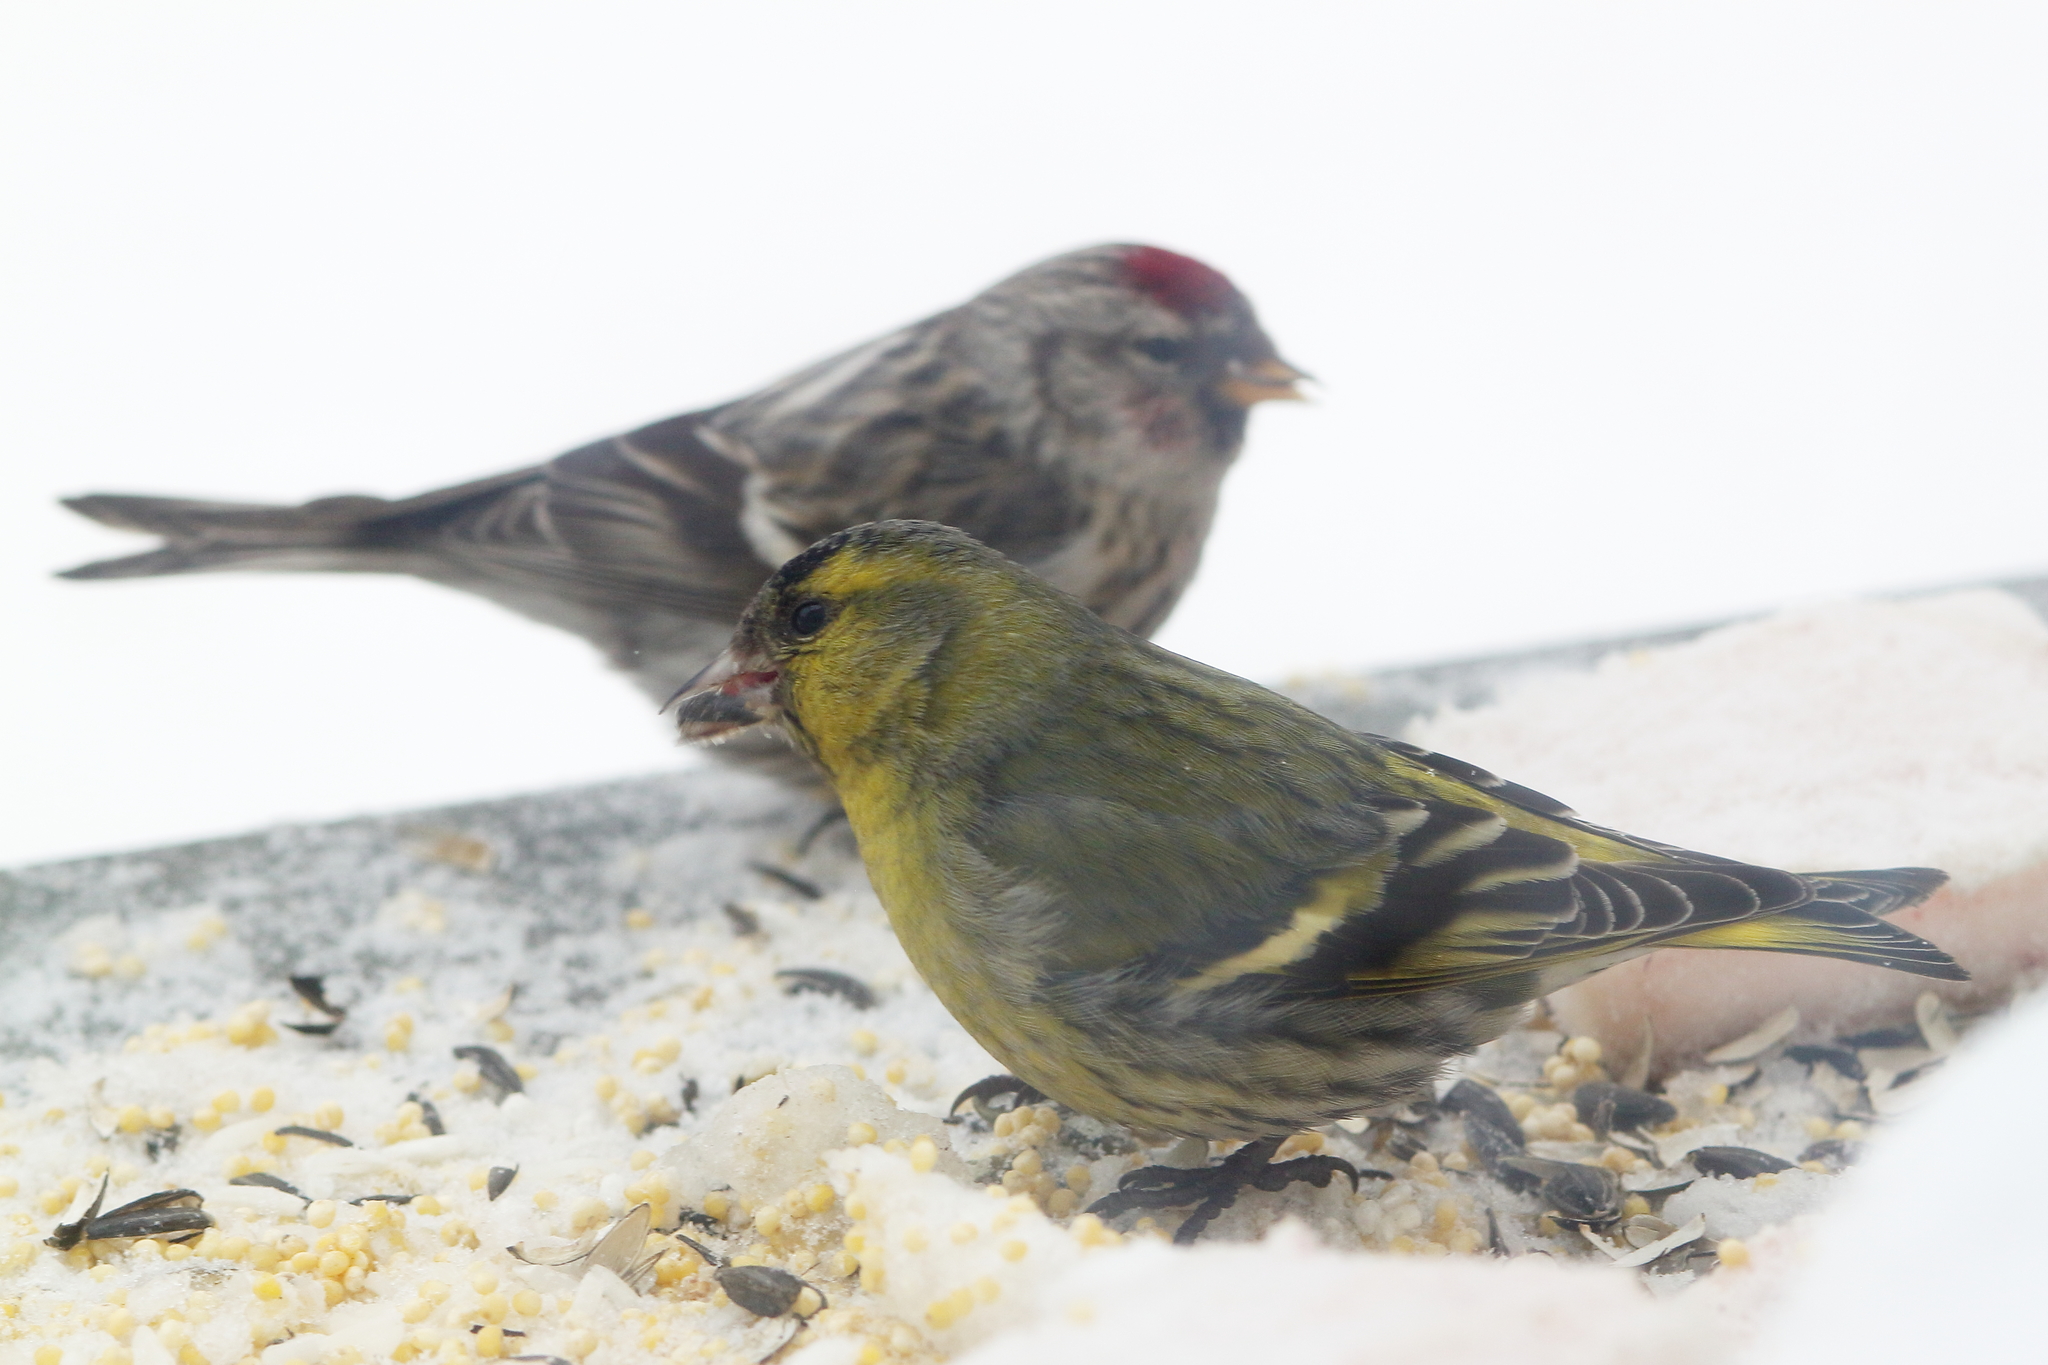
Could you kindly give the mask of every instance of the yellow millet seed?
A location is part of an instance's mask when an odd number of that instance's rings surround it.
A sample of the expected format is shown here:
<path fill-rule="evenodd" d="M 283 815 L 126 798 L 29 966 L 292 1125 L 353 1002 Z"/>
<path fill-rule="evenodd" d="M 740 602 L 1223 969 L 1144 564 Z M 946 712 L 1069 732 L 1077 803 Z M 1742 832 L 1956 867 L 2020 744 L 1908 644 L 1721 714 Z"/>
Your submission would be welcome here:
<path fill-rule="evenodd" d="M 522 1316 L 530 1317 L 538 1315 L 542 1310 L 543 1305 L 541 1295 L 531 1289 L 519 1291 L 512 1295 L 510 1302 L 512 1310 Z"/>
<path fill-rule="evenodd" d="M 861 1146 L 875 1143 L 879 1136 L 875 1126 L 864 1121 L 857 1121 L 849 1125 L 846 1137 L 849 1146 Z"/>
<path fill-rule="evenodd" d="M 283 1286 L 275 1275 L 267 1273 L 260 1273 L 252 1280 L 252 1291 L 258 1299 L 277 1300 L 282 1298 Z"/>
<path fill-rule="evenodd" d="M 1027 1255 L 1029 1248 L 1027 1243 L 1018 1239 L 1011 1239 L 1003 1243 L 999 1249 L 1001 1255 L 1005 1260 L 1014 1262 L 1022 1259 Z"/>
<path fill-rule="evenodd" d="M 259 1086 L 250 1093 L 249 1108 L 256 1113 L 268 1112 L 275 1105 L 275 1094 L 270 1086 Z"/>
<path fill-rule="evenodd" d="M 1751 1262 L 1751 1254 L 1747 1244 L 1737 1239 L 1730 1238 L 1721 1240 L 1717 1247 L 1717 1255 L 1721 1264 L 1732 1269 L 1748 1266 Z"/>
<path fill-rule="evenodd" d="M 928 1136 L 921 1135 L 912 1142 L 910 1149 L 909 1158 L 912 1169 L 923 1174 L 932 1171 L 936 1166 L 938 1154 L 937 1144 Z"/>
<path fill-rule="evenodd" d="M 952 1326 L 971 1311 L 974 1306 L 974 1297 L 971 1290 L 962 1288 L 932 1303 L 926 1311 L 925 1319 L 932 1328 L 943 1330 Z"/>

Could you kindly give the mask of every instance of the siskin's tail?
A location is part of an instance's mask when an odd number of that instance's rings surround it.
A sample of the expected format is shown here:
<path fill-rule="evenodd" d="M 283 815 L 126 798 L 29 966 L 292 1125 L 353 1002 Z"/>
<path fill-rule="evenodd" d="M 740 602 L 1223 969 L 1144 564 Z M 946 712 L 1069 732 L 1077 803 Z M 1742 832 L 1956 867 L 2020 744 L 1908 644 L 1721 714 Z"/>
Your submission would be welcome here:
<path fill-rule="evenodd" d="M 1930 978 L 1963 981 L 1970 975 L 1936 945 L 1878 918 L 1923 901 L 1948 880 L 1946 873 L 1928 867 L 1805 874 L 1815 893 L 1813 900 L 1782 912 L 1720 925 L 1666 942 L 1663 946 L 1753 949 L 1824 956 L 1876 965 Z"/>

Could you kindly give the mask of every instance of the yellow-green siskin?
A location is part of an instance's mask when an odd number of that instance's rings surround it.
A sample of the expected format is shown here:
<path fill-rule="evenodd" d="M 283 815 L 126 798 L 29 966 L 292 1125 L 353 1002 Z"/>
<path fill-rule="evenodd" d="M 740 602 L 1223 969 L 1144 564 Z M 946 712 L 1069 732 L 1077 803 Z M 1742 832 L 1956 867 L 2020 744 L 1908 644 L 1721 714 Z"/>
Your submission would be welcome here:
<path fill-rule="evenodd" d="M 679 695 L 683 736 L 710 740 L 770 720 L 826 770 L 842 801 L 874 885 L 912 961 L 957 1020 L 1024 1081 L 1080 1112 L 1158 1132 L 1217 1139 L 1272 1137 L 1427 1093 L 1445 1060 L 1511 1028 L 1529 1001 L 1610 965 L 1664 946 L 1759 949 L 1836 957 L 1948 980 L 1966 976 L 1943 951 L 1877 917 L 1921 900 L 1946 879 L 1931 868 L 1800 875 L 1702 855 L 1591 826 L 1555 801 L 1453 759 L 1342 727 L 1258 685 L 1182 658 L 1102 621 L 1071 598 L 960 532 L 927 522 L 887 521 L 836 533 L 788 561 L 759 592 L 725 655 Z"/>

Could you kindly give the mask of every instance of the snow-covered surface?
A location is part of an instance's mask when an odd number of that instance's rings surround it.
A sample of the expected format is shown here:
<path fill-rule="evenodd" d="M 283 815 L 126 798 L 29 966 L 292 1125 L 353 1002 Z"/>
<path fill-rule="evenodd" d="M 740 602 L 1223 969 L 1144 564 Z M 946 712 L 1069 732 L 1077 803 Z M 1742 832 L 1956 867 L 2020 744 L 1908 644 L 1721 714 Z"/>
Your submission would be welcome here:
<path fill-rule="evenodd" d="M 955 1359 L 1239 1359 L 1256 1350 L 1294 1360 L 1732 1360 L 1786 1284 L 1858 1146 L 1915 1103 L 1936 1108 L 1957 1018 L 1905 980 L 1899 1037 L 1842 1041 L 1822 1008 L 1789 1033 L 1665 1079 L 1676 1119 L 1636 1136 L 1594 1134 L 1570 1100 L 1579 1082 L 1628 1076 L 1634 1057 L 1541 1019 L 1480 1051 L 1466 1073 L 1504 1098 L 1532 1156 L 1609 1170 L 1630 1200 L 1588 1235 L 1552 1218 L 1549 1192 L 1508 1189 L 1473 1147 L 1466 1118 L 1426 1106 L 1309 1140 L 1383 1176 L 1242 1198 L 1191 1252 L 1162 1244 L 1174 1213 L 1104 1225 L 1076 1212 L 1137 1165 L 1166 1157 L 1088 1119 L 1039 1106 L 994 1121 L 940 1122 L 954 1093 L 998 1067 L 950 1021 L 904 960 L 839 828 L 798 849 L 817 810 L 745 775 L 705 771 L 512 802 L 266 833 L 209 844 L 0 875 L 0 1361 L 7 1365 L 273 1365 L 538 1353 L 599 1365 L 768 1355 L 819 1365 Z M 1897 717 L 1888 762 L 1832 769 L 1848 782 L 1924 780 L 1940 804 L 2011 816 L 2037 739 L 2020 714 L 2044 632 L 2016 603 L 1977 594 L 1802 613 L 1505 694 L 1481 714 L 1433 718 L 1427 739 L 1649 834 L 1762 857 L 1825 796 L 1738 760 L 1743 731 L 1689 757 L 1654 747 L 1671 717 L 1766 709 L 1771 686 L 1817 694 L 1806 720 Z M 536 1266 L 580 1249 L 639 1204 L 718 1251 L 800 1274 L 831 1302 L 803 1328 L 735 1306 L 695 1255 L 667 1238 L 642 1281 L 631 1253 Z M 41 1240 L 83 1213 L 104 1175 L 109 1205 L 189 1186 L 219 1223 L 189 1248 L 103 1241 L 62 1253 Z M 1835 814 L 1817 807 L 1815 847 L 1880 863 L 1940 853 L 1851 827 L 1901 808 L 1861 792 Z M 1977 892 L 2010 884 L 2040 847 L 2022 813 L 1976 849 Z M 1695 761 L 1695 781 L 1617 815 L 1618 768 Z M 1583 787 L 1525 734 L 1568 723 L 1605 756 Z M 1685 821 L 1722 812 L 1701 787 L 1759 807 L 1759 843 L 1693 836 Z M 1794 1165 L 1768 1176 L 1698 1178 L 1699 1147 L 1742 1146 Z M 283 1028 L 321 1017 L 293 1000 L 285 977 L 313 974 L 348 1015 L 327 1037 Z M 838 971 L 873 990 L 874 1004 L 787 988 L 788 968 Z M 1948 1135 L 1884 1180 L 1932 1185 L 1964 1139 Z M 523 1092 L 504 1096 L 456 1048 L 483 1045 L 521 1069 Z M 1442 737 L 1459 725 L 1527 747 L 1528 763 Z M 229 1181 L 255 1171 L 290 1181 L 306 1198 Z M 1855 763 L 1810 734 L 1796 740 L 1814 763 Z M 288 1123 L 342 1133 L 352 1148 L 275 1132 Z M 1990 1257 L 2024 1235 L 1988 1224 L 1976 1238 Z M 1806 1039 L 1841 1046 L 1831 1063 L 1787 1052 Z M 1613 1262 L 1670 1237 L 1668 1248 L 1634 1270 Z M 1945 710 L 1928 694 L 1992 678 Z M 2001 933 L 2025 927 L 2036 906 L 2007 905 Z M 416 1196 L 398 1208 L 346 1202 L 369 1193 Z M 1950 751 L 1985 758 L 1981 790 Z M 1930 742 L 1917 770 L 1900 755 L 1921 732 Z M 517 1171 L 494 1201 L 491 1168 Z M 1622 689 L 1575 702 L 1573 687 Z"/>
<path fill-rule="evenodd" d="M 2035 1232 L 2048 1217 L 2048 1185 L 2030 1170 L 2039 1135 L 2048 1128 L 2048 1091 L 2040 1084 L 2041 1058 L 2048 1053 L 2048 1000 L 2035 999 L 1982 1037 L 1940 1077 L 1934 1094 L 1879 1145 L 1867 1163 L 1847 1178 L 1839 1204 L 1813 1226 L 1776 1313 L 1767 1317 L 1749 1365 L 1793 1365 L 1825 1359 L 1920 1363 L 1937 1359 L 2014 1360 L 2036 1356 L 2042 1348 L 2041 1273 L 2044 1257 Z"/>

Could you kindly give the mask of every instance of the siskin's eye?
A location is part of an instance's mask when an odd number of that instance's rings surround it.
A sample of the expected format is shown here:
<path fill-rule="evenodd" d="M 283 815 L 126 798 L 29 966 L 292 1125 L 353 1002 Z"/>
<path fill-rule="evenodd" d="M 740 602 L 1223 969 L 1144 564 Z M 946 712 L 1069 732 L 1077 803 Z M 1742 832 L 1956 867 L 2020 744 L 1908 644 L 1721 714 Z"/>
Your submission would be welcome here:
<path fill-rule="evenodd" d="M 1184 341 L 1166 337 L 1142 338 L 1133 343 L 1134 348 L 1149 358 L 1163 364 L 1178 364 L 1188 356 L 1188 345 Z"/>
<path fill-rule="evenodd" d="M 817 634 L 825 625 L 829 614 L 825 603 L 815 600 L 808 600 L 797 605 L 791 612 L 788 619 L 789 629 L 792 634 L 800 638 L 808 638 Z"/>

